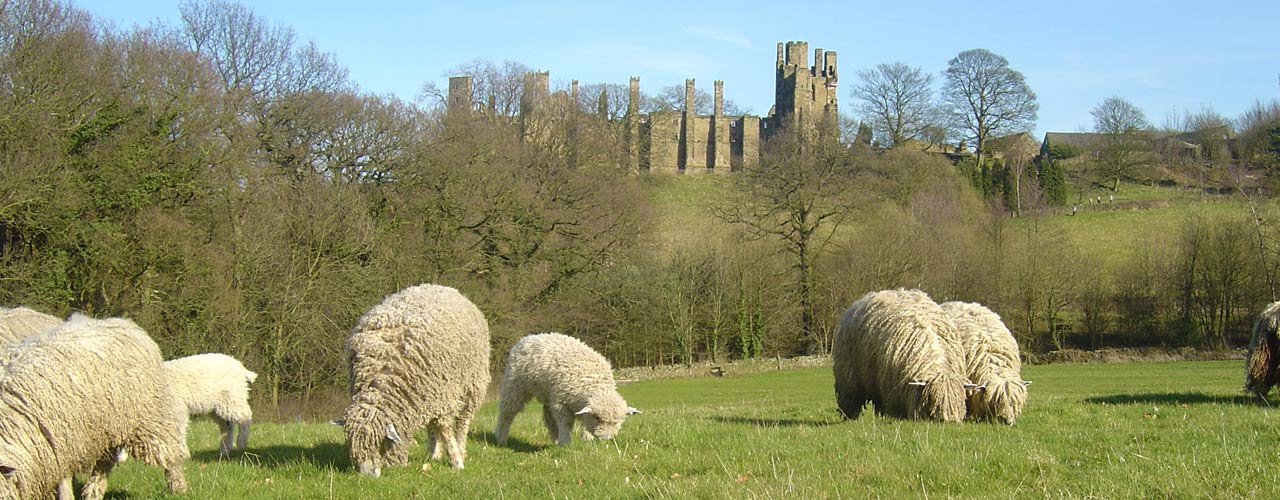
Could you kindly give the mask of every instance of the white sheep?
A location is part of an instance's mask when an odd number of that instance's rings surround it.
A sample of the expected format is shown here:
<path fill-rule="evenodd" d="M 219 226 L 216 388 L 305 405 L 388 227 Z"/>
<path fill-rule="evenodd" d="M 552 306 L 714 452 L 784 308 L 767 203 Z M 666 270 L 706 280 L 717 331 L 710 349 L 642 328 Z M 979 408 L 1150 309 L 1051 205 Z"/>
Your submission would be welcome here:
<path fill-rule="evenodd" d="M 233 449 L 244 450 L 247 443 L 252 416 L 252 411 L 249 405 L 249 386 L 258 376 L 244 367 L 242 363 L 233 357 L 218 353 L 206 353 L 171 360 L 164 362 L 164 369 L 177 403 L 183 407 L 182 436 L 186 434 L 188 415 L 213 414 L 219 425 L 221 436 L 220 454 L 227 455 Z"/>
<path fill-rule="evenodd" d="M 65 323 L 5 347 L 0 357 L 4 365 L 0 380 L 0 474 L 0 498 L 43 498 L 51 496 L 60 482 L 79 471 L 92 470 L 82 490 L 83 498 L 101 499 L 106 492 L 106 476 L 116 463 L 117 450 L 124 450 L 148 464 L 163 467 L 170 491 L 181 492 L 187 488 L 182 466 L 189 453 L 175 421 L 177 407 L 163 374 L 161 352 L 153 340 L 131 320 L 118 318 L 98 320 L 76 315 Z"/>
<path fill-rule="evenodd" d="M 952 335 L 946 331 L 954 328 L 941 308 L 923 292 L 916 290 L 887 290 L 868 293 L 853 303 L 843 314 L 833 344 L 832 359 L 838 408 L 846 418 L 857 419 L 867 401 L 873 402 L 877 413 L 902 418 L 958 422 L 965 418 L 965 383 L 960 356 L 944 339 Z"/>
<path fill-rule="evenodd" d="M 1265 397 L 1276 384 L 1280 382 L 1280 312 L 1280 302 L 1274 302 L 1267 306 L 1257 319 L 1254 325 L 1250 342 L 1246 364 L 1246 380 L 1244 389 L 1260 397 Z"/>
<path fill-rule="evenodd" d="M 490 379 L 489 366 L 490 349 L 488 324 L 480 310 L 456 289 L 423 283 L 389 296 L 359 319 L 346 343 L 350 369 L 350 392 L 352 400 L 343 420 L 352 461 L 362 473 L 379 477 L 382 465 L 401 465 L 407 462 L 408 448 L 416 430 L 427 426 L 430 436 L 430 451 L 433 459 L 440 458 L 442 442 L 453 467 L 463 469 L 468 429 L 472 418 L 485 396 Z"/>
<path fill-rule="evenodd" d="M 996 313 L 979 304 L 962 302 L 947 302 L 940 305 L 956 328 L 945 331 L 956 336 L 951 339 L 951 344 L 958 347 L 963 357 L 965 375 L 971 384 L 967 404 L 969 416 L 978 420 L 993 420 L 1012 425 L 1021 413 L 1027 401 L 1027 386 L 1030 382 L 1022 380 L 1020 354 L 1017 341 Z"/>
<path fill-rule="evenodd" d="M 62 319 L 24 307 L 20 306 L 13 308 L 0 307 L 0 344 L 18 341 L 28 336 L 56 326 L 62 323 Z"/>
<path fill-rule="evenodd" d="M 584 439 L 610 439 L 618 433 L 626 416 L 640 412 L 627 404 L 617 391 L 609 361 L 578 339 L 557 333 L 526 335 L 511 348 L 501 384 L 495 438 L 499 445 L 507 443 L 511 422 L 531 398 L 537 398 L 543 406 L 543 421 L 551 437 L 559 445 L 569 445 L 575 419 L 581 419 Z"/>

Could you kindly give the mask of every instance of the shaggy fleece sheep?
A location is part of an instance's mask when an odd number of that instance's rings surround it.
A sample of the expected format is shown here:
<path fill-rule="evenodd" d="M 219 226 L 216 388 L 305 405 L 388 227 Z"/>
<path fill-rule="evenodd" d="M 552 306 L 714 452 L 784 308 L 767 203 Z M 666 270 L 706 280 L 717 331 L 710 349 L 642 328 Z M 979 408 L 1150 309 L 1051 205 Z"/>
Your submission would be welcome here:
<path fill-rule="evenodd" d="M 176 401 L 182 408 L 181 434 L 185 437 L 189 416 L 212 413 L 219 424 L 221 437 L 220 453 L 225 456 L 233 449 L 243 450 L 247 443 L 252 416 L 252 411 L 249 405 L 249 386 L 257 377 L 256 373 L 246 369 L 240 361 L 228 355 L 217 353 L 206 353 L 165 361 L 163 367 Z"/>
<path fill-rule="evenodd" d="M 0 307 L 0 344 L 18 341 L 28 336 L 56 326 L 62 323 L 62 319 L 27 308 L 19 306 L 14 308 L 8 308 Z"/>
<path fill-rule="evenodd" d="M 1253 329 L 1246 366 L 1246 375 L 1245 390 L 1260 396 L 1266 396 L 1274 385 L 1280 382 L 1280 340 L 1277 333 L 1280 328 L 1280 302 L 1274 302 L 1265 308 L 1256 321 Z"/>
<path fill-rule="evenodd" d="M 1021 413 L 1027 399 L 1027 383 L 1021 379 L 1021 364 L 1019 350 L 1016 340 L 997 314 L 984 306 L 975 303 L 957 302 L 948 302 L 940 305 L 956 328 L 949 330 L 943 330 L 944 334 L 954 334 L 956 338 L 950 339 L 950 344 L 958 347 L 963 357 L 964 373 L 971 384 L 976 385 L 969 392 L 967 407 L 968 415 L 976 420 L 997 421 L 1012 425 Z"/>
<path fill-rule="evenodd" d="M 81 491 L 84 498 L 101 499 L 106 491 L 106 477 L 116 462 L 116 451 L 123 449 L 143 462 L 164 468 L 169 489 L 177 493 L 186 489 L 182 463 L 190 455 L 175 422 L 177 408 L 162 371 L 162 359 L 159 348 L 145 332 L 130 320 L 120 318 L 97 320 L 75 314 L 68 322 L 5 347 L 1 357 L 5 366 L 0 377 L 0 470 L 5 476 L 0 482 L 0 498 L 44 498 L 50 496 L 61 480 L 81 471 L 93 470 Z"/>
<path fill-rule="evenodd" d="M 350 392 L 352 401 L 345 414 L 344 425 L 352 461 L 362 473 L 378 477 L 384 465 L 402 465 L 407 462 L 408 448 L 416 430 L 425 426 L 429 429 L 432 459 L 440 458 L 442 442 L 453 467 L 463 469 L 468 427 L 487 390 L 489 382 L 490 335 L 486 319 L 477 307 L 455 289 L 424 283 L 391 295 L 360 318 L 346 342 L 350 371 Z"/>
<path fill-rule="evenodd" d="M 902 418 L 957 422 L 964 419 L 966 402 L 962 361 L 957 350 L 946 344 L 954 327 L 940 307 L 923 292 L 916 290 L 888 290 L 868 293 L 853 303 L 844 313 L 834 340 L 832 358 L 837 405 L 846 418 L 857 419 L 867 401 L 873 402 L 877 413 Z"/>
<path fill-rule="evenodd" d="M 495 437 L 498 444 L 504 445 L 508 438 L 510 426 L 514 418 L 531 398 L 536 398 L 543 404 L 543 421 L 551 437 L 559 445 L 569 445 L 575 419 L 582 419 L 582 439 L 610 439 L 618 433 L 626 416 L 640 412 L 629 406 L 618 393 L 609 361 L 578 339 L 557 333 L 526 335 L 511 348 L 501 384 Z"/>

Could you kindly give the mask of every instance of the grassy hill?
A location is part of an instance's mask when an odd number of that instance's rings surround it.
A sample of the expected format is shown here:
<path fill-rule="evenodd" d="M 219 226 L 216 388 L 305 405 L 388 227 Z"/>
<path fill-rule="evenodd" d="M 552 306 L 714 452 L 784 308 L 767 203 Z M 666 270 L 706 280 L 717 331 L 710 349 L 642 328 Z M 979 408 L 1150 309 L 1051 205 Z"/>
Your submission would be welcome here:
<path fill-rule="evenodd" d="M 1240 361 L 1051 365 L 1026 367 L 1023 375 L 1034 382 L 1028 407 L 1014 427 L 980 423 L 944 424 L 878 418 L 869 411 L 858 421 L 842 421 L 835 409 L 830 368 L 822 367 L 712 378 L 639 381 L 622 386 L 621 393 L 646 413 L 631 417 L 617 440 L 554 447 L 542 427 L 536 403 L 516 418 L 510 447 L 493 445 L 494 403 L 485 405 L 472 430 L 466 470 L 452 470 L 442 461 L 428 461 L 422 446 L 413 447 L 408 467 L 387 469 L 379 480 L 356 475 L 348 461 L 341 428 L 326 423 L 306 422 L 255 425 L 248 452 L 223 461 L 217 458 L 215 426 L 205 421 L 193 426 L 190 438 L 194 457 L 186 466 L 191 489 L 183 498 L 756 498 L 1092 497 L 1113 498 L 1157 497 L 1274 498 L 1280 491 L 1280 476 L 1274 475 L 1277 410 L 1242 396 Z M 110 494 L 118 498 L 149 498 L 164 495 L 160 470 L 129 461 L 111 475 Z"/>

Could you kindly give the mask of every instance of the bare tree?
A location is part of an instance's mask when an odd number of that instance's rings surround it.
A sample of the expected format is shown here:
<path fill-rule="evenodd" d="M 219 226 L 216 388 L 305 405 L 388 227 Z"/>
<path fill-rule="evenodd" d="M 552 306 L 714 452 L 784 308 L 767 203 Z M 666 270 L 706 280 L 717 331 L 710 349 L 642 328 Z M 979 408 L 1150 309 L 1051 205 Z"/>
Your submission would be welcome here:
<path fill-rule="evenodd" d="M 942 90 L 943 104 L 946 114 L 955 121 L 957 129 L 962 130 L 974 139 L 978 165 L 982 165 L 982 155 L 988 139 L 993 135 L 1031 129 L 1036 119 L 1038 108 L 1036 96 L 1021 73 L 1010 68 L 1006 59 L 985 49 L 970 49 L 962 52 L 950 60 L 944 74 L 946 80 Z"/>
<path fill-rule="evenodd" d="M 1106 99 L 1091 110 L 1094 121 L 1094 130 L 1098 135 L 1098 144 L 1095 145 L 1099 154 L 1099 162 L 1103 177 L 1113 179 L 1112 191 L 1118 190 L 1120 177 L 1130 175 L 1132 170 L 1143 161 L 1143 156 L 1149 149 L 1148 143 L 1150 126 L 1144 113 L 1141 109 L 1121 97 L 1115 96 Z"/>
<path fill-rule="evenodd" d="M 648 112 L 667 110 L 679 111 L 684 109 L 685 103 L 685 85 L 671 85 L 663 88 L 658 95 L 642 98 L 641 111 Z M 694 114 L 708 115 L 712 114 L 714 105 L 713 96 L 705 90 L 700 88 L 695 88 L 694 103 Z M 745 114 L 746 112 L 730 99 L 724 99 L 724 114 L 732 116 Z"/>
<path fill-rule="evenodd" d="M 861 114 L 870 120 L 880 141 L 891 146 L 897 146 L 905 140 L 919 137 L 930 123 L 932 91 L 932 76 L 915 67 L 899 62 L 890 64 L 879 64 L 873 69 L 862 70 L 857 73 L 859 81 L 851 90 L 851 96 L 862 101 L 858 108 Z"/>

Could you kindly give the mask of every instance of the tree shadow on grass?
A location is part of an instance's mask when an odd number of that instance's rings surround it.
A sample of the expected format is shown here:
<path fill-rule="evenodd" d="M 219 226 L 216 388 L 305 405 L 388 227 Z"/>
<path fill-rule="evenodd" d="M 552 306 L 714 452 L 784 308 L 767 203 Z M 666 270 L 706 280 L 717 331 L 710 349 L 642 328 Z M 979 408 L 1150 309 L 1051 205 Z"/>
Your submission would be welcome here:
<path fill-rule="evenodd" d="M 727 423 L 745 425 L 751 425 L 759 427 L 821 427 L 834 425 L 840 422 L 829 420 L 803 419 L 788 419 L 784 418 L 780 419 L 766 418 L 713 416 L 707 419 L 722 423 Z"/>
<path fill-rule="evenodd" d="M 533 453 L 553 447 L 548 445 L 533 444 L 513 436 L 509 436 L 506 445 L 498 445 L 492 433 L 480 431 L 472 431 L 468 433 L 468 441 L 478 441 L 483 442 L 491 446 L 501 448 L 508 448 L 521 453 Z"/>
<path fill-rule="evenodd" d="M 1095 404 L 1156 404 L 1160 405 L 1195 404 L 1228 404 L 1233 405 L 1270 407 L 1274 405 L 1256 396 L 1244 394 L 1235 395 L 1209 394 L 1198 392 L 1186 392 L 1182 393 L 1156 393 L 1120 394 L 1085 398 L 1083 402 Z"/>
<path fill-rule="evenodd" d="M 275 468 L 294 463 L 309 463 L 317 467 L 324 468 L 328 467 L 343 470 L 352 468 L 348 449 L 345 443 L 327 442 L 308 447 L 289 445 L 278 445 L 262 447 L 249 446 L 245 451 L 234 451 L 225 458 L 215 449 L 192 453 L 192 461 L 215 463 L 224 462 L 240 463 L 254 467 Z"/>

